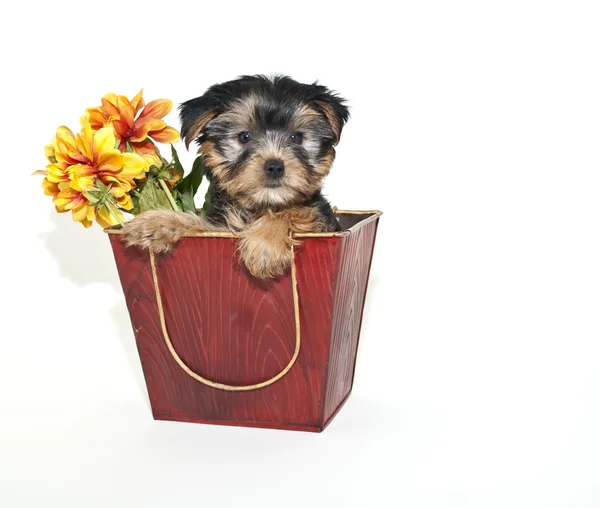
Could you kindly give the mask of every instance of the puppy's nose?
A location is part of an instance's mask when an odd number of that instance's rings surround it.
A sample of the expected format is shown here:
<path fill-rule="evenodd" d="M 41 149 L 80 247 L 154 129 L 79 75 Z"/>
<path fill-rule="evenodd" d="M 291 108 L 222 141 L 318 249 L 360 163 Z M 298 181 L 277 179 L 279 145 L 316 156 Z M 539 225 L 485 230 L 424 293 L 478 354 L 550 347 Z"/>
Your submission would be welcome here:
<path fill-rule="evenodd" d="M 278 178 L 283 176 L 284 170 L 284 165 L 283 161 L 276 159 L 272 159 L 265 162 L 265 170 L 269 178 Z"/>

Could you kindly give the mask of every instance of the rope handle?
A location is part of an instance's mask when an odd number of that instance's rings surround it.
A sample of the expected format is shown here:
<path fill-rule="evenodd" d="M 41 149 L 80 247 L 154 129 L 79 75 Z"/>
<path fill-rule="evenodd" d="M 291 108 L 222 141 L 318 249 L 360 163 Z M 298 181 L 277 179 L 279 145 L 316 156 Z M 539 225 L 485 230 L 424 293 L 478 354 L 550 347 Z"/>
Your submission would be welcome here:
<path fill-rule="evenodd" d="M 300 321 L 299 310 L 299 302 L 297 286 L 297 272 L 295 262 L 295 257 L 294 246 L 292 243 L 290 247 L 293 259 L 291 267 L 291 272 L 296 338 L 295 350 L 289 362 L 283 370 L 271 378 L 256 384 L 250 385 L 230 385 L 209 380 L 203 377 L 190 369 L 181 358 L 176 351 L 171 341 L 167 330 L 159 284 L 154 251 L 150 248 L 149 253 L 156 299 L 163 336 L 166 344 L 173 358 L 183 371 L 197 381 L 207 386 L 217 389 L 234 392 L 256 390 L 271 385 L 287 374 L 291 369 L 295 363 L 299 354 L 301 343 Z"/>

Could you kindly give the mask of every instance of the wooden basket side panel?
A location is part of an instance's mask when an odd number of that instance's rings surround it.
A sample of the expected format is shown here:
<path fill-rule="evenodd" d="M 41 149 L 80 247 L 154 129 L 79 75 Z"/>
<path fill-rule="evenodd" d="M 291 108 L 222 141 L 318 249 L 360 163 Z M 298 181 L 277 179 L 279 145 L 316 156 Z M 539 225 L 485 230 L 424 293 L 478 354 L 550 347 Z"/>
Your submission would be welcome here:
<path fill-rule="evenodd" d="M 324 417 L 326 423 L 347 397 L 351 390 L 352 386 L 363 311 L 378 221 L 373 221 L 357 230 L 344 239 L 344 243 L 334 306 L 334 313 L 328 365 Z"/>
<path fill-rule="evenodd" d="M 154 415 L 158 419 L 272 426 L 320 427 L 323 421 L 325 377 L 337 267 L 335 251 L 339 248 L 339 239 L 319 239 L 318 244 L 301 246 L 297 258 L 301 316 L 302 346 L 297 362 L 286 376 L 271 386 L 247 392 L 228 392 L 208 387 L 189 377 L 173 360 L 164 341 L 157 309 L 148 255 L 134 248 L 125 248 L 116 234 L 110 236 L 134 330 Z M 214 380 L 234 384 L 251 384 L 270 377 L 283 368 L 291 356 L 295 342 L 291 285 L 289 276 L 269 285 L 263 285 L 251 277 L 239 264 L 235 255 L 235 242 L 231 240 L 198 238 L 183 240 L 173 254 L 157 261 L 167 325 L 172 342 L 183 360 L 196 372 Z"/>
<path fill-rule="evenodd" d="M 121 235 L 109 235 L 119 276 L 123 290 L 146 383 L 153 415 L 163 404 L 164 397 L 177 391 L 176 384 L 170 376 L 167 366 L 166 347 L 156 339 L 160 331 L 160 325 L 153 287 L 149 258 L 148 254 L 136 248 L 126 248 L 121 239 Z"/>
<path fill-rule="evenodd" d="M 330 355 L 332 329 L 334 317 L 334 304 L 337 287 L 339 268 L 341 260 L 344 238 L 318 238 L 304 240 L 300 246 L 296 248 L 296 262 L 298 278 L 298 289 L 302 338 L 302 345 L 301 354 L 310 354 L 310 363 L 307 365 L 319 379 L 320 391 L 310 394 L 318 405 L 318 426 L 322 428 L 325 422 L 325 406 L 327 363 Z"/>

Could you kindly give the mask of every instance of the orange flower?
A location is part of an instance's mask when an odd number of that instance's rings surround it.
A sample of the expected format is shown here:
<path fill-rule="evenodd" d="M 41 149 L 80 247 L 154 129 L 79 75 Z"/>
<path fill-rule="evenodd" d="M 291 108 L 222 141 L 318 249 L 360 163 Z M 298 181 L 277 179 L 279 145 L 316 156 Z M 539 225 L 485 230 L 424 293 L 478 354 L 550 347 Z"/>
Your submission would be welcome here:
<path fill-rule="evenodd" d="M 116 142 L 112 128 L 102 128 L 94 132 L 89 123 L 84 120 L 82 132 L 76 136 L 66 127 L 59 127 L 51 145 L 46 146 L 46 154 L 49 161 L 45 171 L 39 171 L 35 173 L 45 175 L 42 185 L 46 194 L 51 196 L 58 212 L 72 211 L 74 221 L 80 222 L 86 227 L 90 227 L 94 218 L 103 228 L 123 221 L 121 212 L 115 207 L 116 203 L 121 209 L 129 210 L 134 207 L 129 193 L 135 186 L 134 179 L 145 173 L 145 162 L 139 155 L 131 153 L 122 153 L 115 148 Z M 99 193 L 99 188 L 105 191 Z"/>
<path fill-rule="evenodd" d="M 168 126 L 162 118 L 170 112 L 173 106 L 172 101 L 164 99 L 151 101 L 147 105 L 142 96 L 143 89 L 130 101 L 126 96 L 120 96 L 110 93 L 103 97 L 101 106 L 87 109 L 86 117 L 94 131 L 104 127 L 112 126 L 116 137 L 119 141 L 119 148 L 122 152 L 126 152 L 129 145 L 133 151 L 146 159 L 146 170 L 152 164 L 151 160 L 155 155 L 157 149 L 153 141 L 164 143 L 175 143 L 179 138 L 179 132 L 172 127 Z"/>
<path fill-rule="evenodd" d="M 61 190 L 61 183 L 67 183 L 67 188 L 69 183 L 68 168 L 68 163 L 64 162 L 58 162 L 55 155 L 56 152 L 55 147 L 57 144 L 57 137 L 54 137 L 51 143 L 45 146 L 44 151 L 49 164 L 47 165 L 45 170 L 36 170 L 33 174 L 45 176 L 42 182 L 42 187 L 45 194 L 55 198 Z M 67 127 L 60 127 L 57 131 L 57 135 L 63 136 L 65 132 L 64 129 L 71 132 Z M 68 210 L 57 208 L 57 212 L 62 213 Z"/>

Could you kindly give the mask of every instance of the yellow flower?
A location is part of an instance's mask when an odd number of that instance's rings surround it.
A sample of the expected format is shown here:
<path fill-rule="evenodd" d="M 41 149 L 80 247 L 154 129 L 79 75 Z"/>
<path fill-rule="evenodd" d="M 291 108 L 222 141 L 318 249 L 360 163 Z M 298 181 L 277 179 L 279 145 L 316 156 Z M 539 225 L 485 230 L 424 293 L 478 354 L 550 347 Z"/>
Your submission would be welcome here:
<path fill-rule="evenodd" d="M 172 101 L 164 99 L 155 100 L 146 104 L 142 96 L 143 89 L 130 101 L 126 96 L 110 93 L 103 97 L 101 106 L 87 109 L 85 117 L 94 131 L 111 125 L 119 142 L 119 148 L 122 152 L 126 152 L 128 144 L 133 151 L 146 159 L 146 170 L 153 164 L 152 159 L 156 154 L 157 149 L 153 141 L 164 143 L 173 143 L 179 140 L 179 132 L 166 124 L 162 118 L 170 112 L 173 106 Z"/>
<path fill-rule="evenodd" d="M 75 136 L 71 130 L 66 127 L 59 127 L 51 145 L 46 147 L 46 154 L 49 161 L 45 171 L 35 172 L 46 175 L 42 184 L 45 194 L 51 195 L 58 212 L 72 211 L 73 219 L 89 227 L 94 219 L 105 228 L 123 221 L 121 212 L 114 206 L 115 202 L 124 210 L 130 210 L 134 207 L 129 193 L 135 186 L 135 179 L 145 172 L 145 163 L 142 157 L 133 153 L 122 153 L 115 147 L 116 141 L 112 127 L 104 127 L 94 132 L 89 122 L 83 121 L 81 133 Z M 101 185 L 110 193 L 100 199 L 94 199 L 93 193 Z"/>
<path fill-rule="evenodd" d="M 69 182 L 68 171 L 67 173 L 68 164 L 64 163 L 65 162 L 57 163 L 55 152 L 56 136 L 50 144 L 46 145 L 44 149 L 47 160 L 50 164 L 47 165 L 45 170 L 37 170 L 32 174 L 44 175 L 45 177 L 42 182 L 42 187 L 46 195 L 55 196 L 60 192 L 59 186 L 61 182 Z M 58 210 L 56 211 L 63 212 L 67 210 Z"/>

